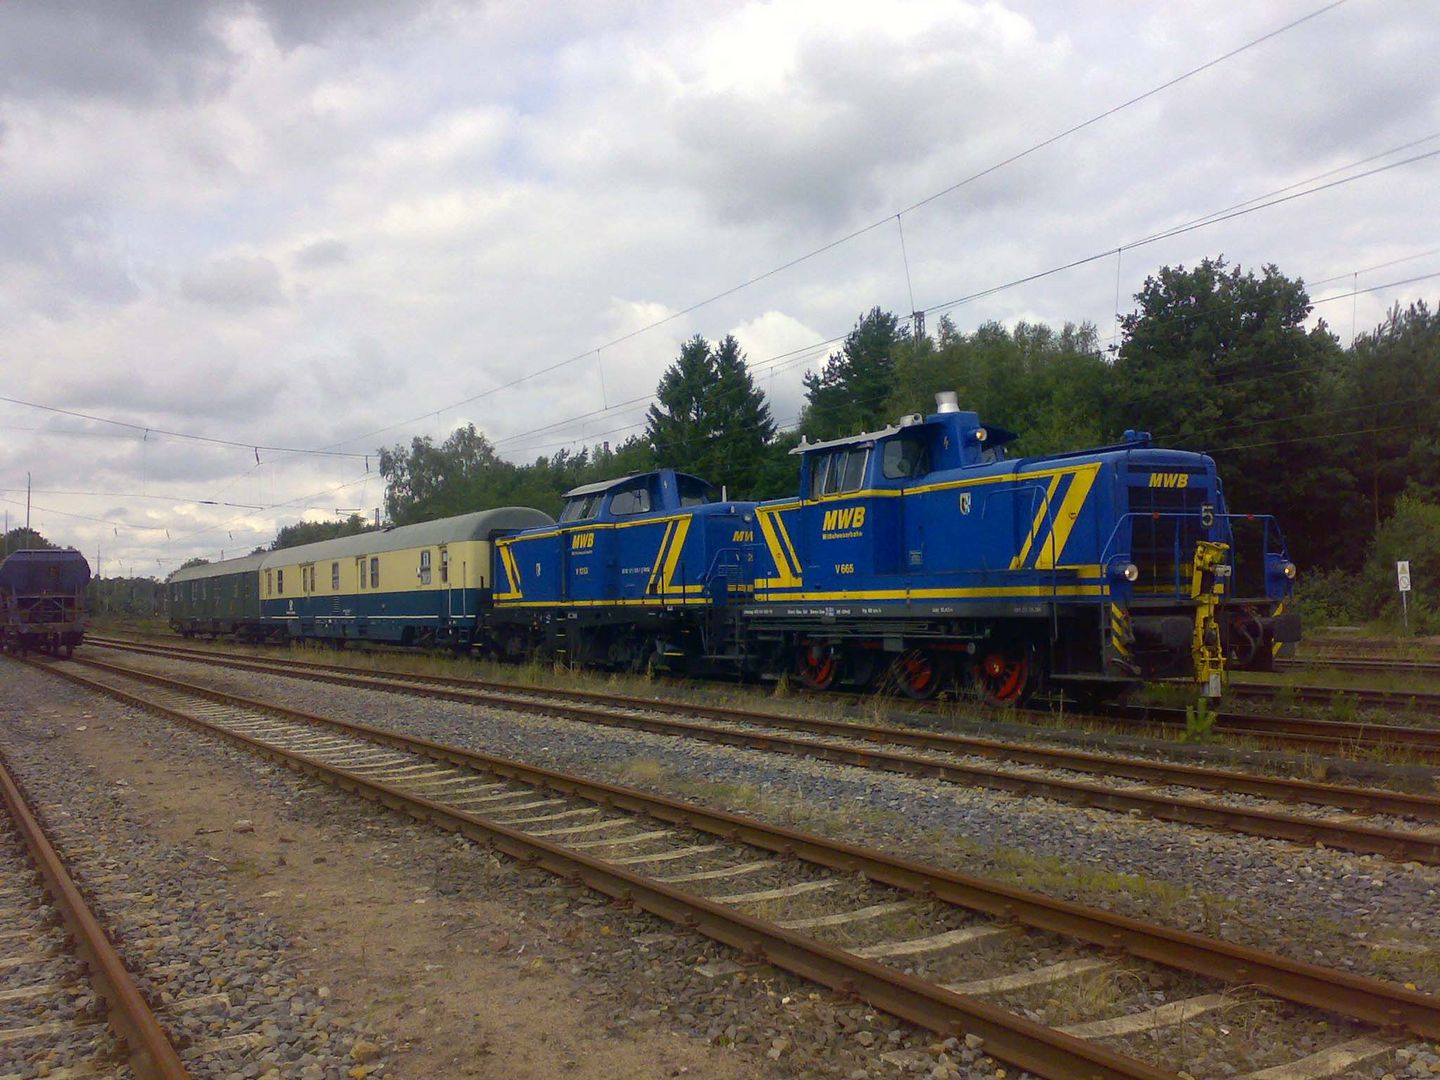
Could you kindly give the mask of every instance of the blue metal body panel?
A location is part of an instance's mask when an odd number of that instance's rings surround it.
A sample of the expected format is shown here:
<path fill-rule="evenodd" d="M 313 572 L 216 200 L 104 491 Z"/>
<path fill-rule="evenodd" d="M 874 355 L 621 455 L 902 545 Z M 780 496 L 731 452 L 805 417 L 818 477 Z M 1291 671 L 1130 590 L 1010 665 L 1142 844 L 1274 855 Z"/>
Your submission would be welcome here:
<path fill-rule="evenodd" d="M 849 440 L 800 447 L 802 497 L 759 504 L 755 614 L 764 614 L 769 605 L 863 604 L 881 609 L 940 606 L 958 611 L 1006 606 L 1039 611 L 1042 605 L 1189 598 L 1189 564 L 1196 542 L 1233 540 L 1212 458 L 1195 453 L 1124 446 L 1066 455 L 1006 460 L 991 448 L 988 433 L 974 413 L 952 411 Z M 1275 600 L 1288 594 L 1288 582 L 1256 578 L 1255 595 Z M 1119 571 L 1138 560 L 1141 577 L 1132 584 Z M 839 483 L 827 480 L 837 469 L 845 472 Z"/>
<path fill-rule="evenodd" d="M 399 642 L 424 630 L 462 630 L 468 635 L 484 602 L 481 590 L 456 588 L 440 591 L 410 591 L 350 593 L 345 595 L 263 600 L 262 615 L 267 623 L 283 626 L 291 637 L 314 637 Z"/>
<path fill-rule="evenodd" d="M 659 608 L 709 606 L 727 603 L 737 592 L 748 594 L 753 562 L 753 503 L 713 502 L 687 505 L 683 489 L 703 483 L 672 470 L 661 470 L 569 492 L 567 511 L 556 526 L 523 531 L 495 543 L 494 601 L 497 611 L 531 609 Z"/>

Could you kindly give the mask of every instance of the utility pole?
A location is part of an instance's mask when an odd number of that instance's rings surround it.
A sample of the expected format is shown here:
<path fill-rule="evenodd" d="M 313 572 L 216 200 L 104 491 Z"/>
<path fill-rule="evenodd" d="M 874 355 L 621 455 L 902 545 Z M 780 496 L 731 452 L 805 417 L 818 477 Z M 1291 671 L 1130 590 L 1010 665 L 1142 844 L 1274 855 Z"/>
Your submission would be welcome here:
<path fill-rule="evenodd" d="M 29 535 L 31 522 L 31 474 L 27 470 L 27 489 L 26 512 L 26 531 Z"/>

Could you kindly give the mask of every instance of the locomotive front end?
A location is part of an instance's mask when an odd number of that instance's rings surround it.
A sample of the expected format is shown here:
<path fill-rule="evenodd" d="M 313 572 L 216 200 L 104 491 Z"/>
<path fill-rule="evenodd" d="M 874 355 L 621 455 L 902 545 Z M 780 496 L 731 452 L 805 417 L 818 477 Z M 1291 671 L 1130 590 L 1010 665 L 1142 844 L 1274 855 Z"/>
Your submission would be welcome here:
<path fill-rule="evenodd" d="M 1277 524 L 1271 516 L 1228 514 L 1213 459 L 1199 453 L 1154 449 L 1146 433 L 1126 432 L 1126 444 L 1116 468 L 1120 510 L 1106 551 L 1105 568 L 1111 587 L 1111 628 L 1106 650 L 1107 668 L 1138 678 L 1194 677 L 1211 697 L 1220 693 L 1227 667 L 1265 667 L 1284 646 L 1299 639 L 1299 617 L 1286 610 L 1296 574 Z"/>

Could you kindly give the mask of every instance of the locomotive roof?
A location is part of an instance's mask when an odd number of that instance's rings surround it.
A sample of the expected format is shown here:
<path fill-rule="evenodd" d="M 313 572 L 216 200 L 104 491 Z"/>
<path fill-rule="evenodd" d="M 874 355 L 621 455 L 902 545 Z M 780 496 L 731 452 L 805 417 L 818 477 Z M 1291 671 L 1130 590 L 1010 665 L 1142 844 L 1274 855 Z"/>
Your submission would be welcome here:
<path fill-rule="evenodd" d="M 209 578 L 257 570 L 269 552 L 259 552 L 245 556 L 187 567 L 175 571 L 165 580 L 175 583 Z"/>
<path fill-rule="evenodd" d="M 920 430 L 958 422 L 951 417 L 973 419 L 973 424 L 967 424 L 966 430 L 982 430 L 986 433 L 984 441 L 987 445 L 998 446 L 1014 441 L 1020 436 L 1005 429 L 992 425 L 981 424 L 974 413 L 953 412 L 933 415 L 922 419 L 917 413 L 904 417 L 897 423 L 878 430 L 817 442 L 802 441 L 788 453 L 794 455 L 840 447 L 875 442 L 906 430 Z"/>
<path fill-rule="evenodd" d="M 376 554 L 387 551 L 434 546 L 477 540 L 488 540 L 496 531 L 512 531 L 553 524 L 553 519 L 543 511 L 526 507 L 504 507 L 359 534 L 270 552 L 261 560 L 263 569 L 330 559 Z"/>
<path fill-rule="evenodd" d="M 637 473 L 622 477 L 579 486 L 565 492 L 563 498 L 568 499 L 575 497 L 604 492 L 644 475 L 650 475 L 645 473 Z"/>
<path fill-rule="evenodd" d="M 576 497 L 606 492 L 632 481 L 643 477 L 661 474 L 665 470 L 653 470 L 649 472 L 637 473 L 613 479 L 606 480 L 576 487 L 565 492 L 563 498 L 568 499 Z M 689 477 L 707 485 L 713 487 L 704 479 L 694 475 L 677 471 L 675 475 L 679 477 Z"/>

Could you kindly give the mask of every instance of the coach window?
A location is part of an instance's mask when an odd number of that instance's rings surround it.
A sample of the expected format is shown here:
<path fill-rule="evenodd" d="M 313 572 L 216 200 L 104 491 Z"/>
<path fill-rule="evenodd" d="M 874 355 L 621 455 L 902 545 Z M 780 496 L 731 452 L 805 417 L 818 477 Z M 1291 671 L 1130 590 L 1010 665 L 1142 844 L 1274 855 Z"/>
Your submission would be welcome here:
<path fill-rule="evenodd" d="M 432 554 L 429 548 L 420 551 L 420 560 L 418 576 L 422 585 L 427 585 L 431 584 L 432 578 Z"/>
<path fill-rule="evenodd" d="M 366 558 L 362 556 L 356 559 L 358 589 L 363 590 L 366 584 Z"/>
<path fill-rule="evenodd" d="M 272 571 L 266 569 L 265 576 L 265 592 L 267 597 L 273 595 Z"/>
<path fill-rule="evenodd" d="M 440 579 L 442 584 L 448 584 L 449 576 L 449 555 L 447 547 L 440 547 Z"/>
<path fill-rule="evenodd" d="M 370 562 L 370 586 L 372 589 L 379 588 L 380 574 L 379 557 L 371 557 Z"/>
<path fill-rule="evenodd" d="M 276 586 L 277 594 L 283 596 L 284 594 L 284 574 L 283 569 L 276 571 Z"/>
<path fill-rule="evenodd" d="M 911 438 L 897 438 L 885 443 L 882 450 L 882 472 L 886 479 L 908 479 L 923 475 L 930 470 L 928 446 L 923 441 Z"/>
<path fill-rule="evenodd" d="M 619 490 L 611 497 L 610 512 L 617 516 L 630 516 L 650 512 L 652 504 L 647 481 L 641 481 Z"/>
<path fill-rule="evenodd" d="M 331 588 L 333 592 L 338 592 L 340 588 L 340 570 L 338 562 L 333 562 L 331 574 Z"/>

